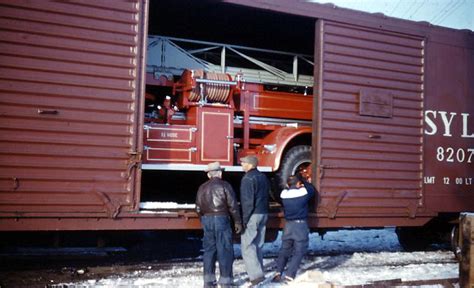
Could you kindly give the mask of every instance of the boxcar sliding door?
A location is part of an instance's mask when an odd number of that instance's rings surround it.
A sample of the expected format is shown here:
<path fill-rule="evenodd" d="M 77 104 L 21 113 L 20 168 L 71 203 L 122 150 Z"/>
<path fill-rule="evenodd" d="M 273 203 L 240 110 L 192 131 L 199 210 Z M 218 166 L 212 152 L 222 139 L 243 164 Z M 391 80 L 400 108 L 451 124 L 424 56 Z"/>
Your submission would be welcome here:
<path fill-rule="evenodd" d="M 135 169 L 139 154 L 137 128 L 140 112 L 139 97 L 142 86 L 141 82 L 146 1 L 16 1 L 0 0 L 0 217 L 45 216 L 49 217 L 81 214 L 114 217 L 121 211 L 133 210 L 136 205 L 134 190 L 135 177 L 139 177 Z"/>
<path fill-rule="evenodd" d="M 375 29 L 323 20 L 317 20 L 315 58 L 318 65 L 315 72 L 317 88 L 316 95 L 317 102 L 315 113 L 315 132 L 317 168 L 317 182 L 321 197 L 319 212 L 330 219 L 340 219 L 350 215 L 352 217 L 343 225 L 354 225 L 361 224 L 365 221 L 364 226 L 370 226 L 370 220 L 385 216 L 413 218 L 423 208 L 422 181 L 423 123 L 424 40 L 419 37 Z M 378 218 L 379 224 L 384 222 Z"/>

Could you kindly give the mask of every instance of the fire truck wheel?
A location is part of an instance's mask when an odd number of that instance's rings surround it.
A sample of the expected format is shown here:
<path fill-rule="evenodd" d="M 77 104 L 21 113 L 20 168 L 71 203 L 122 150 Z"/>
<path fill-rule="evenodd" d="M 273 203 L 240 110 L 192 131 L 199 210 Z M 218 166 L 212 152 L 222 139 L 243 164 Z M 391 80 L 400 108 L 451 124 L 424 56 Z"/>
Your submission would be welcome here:
<path fill-rule="evenodd" d="M 299 145 L 293 147 L 284 155 L 283 160 L 277 173 L 277 178 L 278 184 L 280 191 L 286 186 L 286 182 L 289 176 L 294 174 L 298 171 L 300 167 L 310 165 L 312 157 L 311 154 L 311 146 L 307 145 Z"/>

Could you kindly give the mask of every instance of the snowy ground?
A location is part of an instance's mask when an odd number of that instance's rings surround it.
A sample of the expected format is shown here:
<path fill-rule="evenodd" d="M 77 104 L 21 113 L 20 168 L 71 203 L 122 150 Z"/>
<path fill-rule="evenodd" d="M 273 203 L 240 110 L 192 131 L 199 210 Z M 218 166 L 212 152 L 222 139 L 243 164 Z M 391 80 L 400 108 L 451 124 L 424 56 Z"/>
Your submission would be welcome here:
<path fill-rule="evenodd" d="M 404 281 L 413 280 L 458 278 L 458 265 L 452 252 L 444 250 L 408 253 L 402 251 L 393 229 L 388 228 L 373 230 L 347 230 L 327 233 L 323 239 L 316 233 L 311 234 L 309 251 L 303 262 L 299 273 L 294 282 L 288 286 L 297 287 L 317 287 L 313 284 L 324 282 L 340 285 L 357 285 L 370 284 L 374 281 L 397 279 Z M 202 259 L 199 257 L 194 259 L 178 259 L 166 265 L 145 264 L 131 272 L 127 272 L 117 276 L 80 282 L 59 284 L 60 287 L 108 287 L 202 287 Z M 266 277 L 270 278 L 274 275 L 275 261 L 281 242 L 281 233 L 275 242 L 266 244 L 264 249 L 265 257 Z M 236 259 L 234 263 L 234 274 L 235 280 L 239 287 L 249 287 L 241 256 L 240 245 L 234 245 Z M 265 287 L 289 287 L 282 284 L 268 283 L 260 286 Z M 443 287 L 441 286 L 424 286 L 428 287 Z"/>

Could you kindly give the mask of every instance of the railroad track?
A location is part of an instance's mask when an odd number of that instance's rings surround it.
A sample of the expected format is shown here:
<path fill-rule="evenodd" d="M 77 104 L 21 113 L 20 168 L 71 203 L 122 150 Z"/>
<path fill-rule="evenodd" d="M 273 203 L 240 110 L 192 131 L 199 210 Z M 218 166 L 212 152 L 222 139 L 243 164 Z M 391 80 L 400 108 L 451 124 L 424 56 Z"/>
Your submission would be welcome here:
<path fill-rule="evenodd" d="M 404 281 L 401 279 L 395 279 L 376 281 L 370 284 L 356 285 L 347 285 L 343 286 L 337 285 L 332 286 L 331 288 L 370 288 L 374 287 L 379 288 L 385 287 L 410 286 L 436 285 L 441 285 L 444 287 L 457 287 L 453 284 L 459 283 L 459 278 L 445 278 L 443 279 L 417 280 Z"/>
<path fill-rule="evenodd" d="M 131 287 L 135 285 L 148 285 L 155 287 L 196 287 L 202 285 L 202 258 L 192 256 L 184 257 L 175 253 L 171 258 L 160 255 L 174 247 L 183 251 L 182 246 L 175 240 L 166 245 L 158 245 L 160 237 L 152 237 L 147 245 L 141 245 L 144 249 L 125 252 L 99 248 L 77 249 L 46 249 L 42 247 L 35 249 L 16 249 L 21 255 L 0 255 L 3 264 L 9 264 L 0 269 L 0 287 L 16 287 L 22 283 L 27 283 L 29 287 L 42 287 L 46 284 L 72 284 L 83 287 L 92 287 L 96 286 L 111 287 L 119 285 Z M 374 237 L 374 232 L 366 231 L 356 231 L 341 236 L 349 243 L 363 243 L 362 239 L 372 238 L 380 241 L 368 246 L 364 244 L 359 247 L 341 246 L 338 253 L 329 237 L 326 241 L 314 241 L 308 254 L 304 259 L 294 284 L 288 286 L 267 281 L 263 287 L 318 287 L 319 283 L 325 283 L 326 287 L 385 287 L 435 285 L 450 287 L 458 283 L 458 264 L 452 252 L 445 250 L 418 252 L 402 252 L 394 241 L 389 241 L 390 231 L 376 231 L 380 237 Z M 276 272 L 276 259 L 280 245 L 277 241 L 266 246 L 264 261 L 266 277 L 270 279 Z M 239 287 L 243 288 L 249 285 L 248 277 L 240 253 L 240 245 L 235 245 L 236 259 L 234 263 L 234 278 Z M 319 279 L 313 279 L 311 275 L 319 275 Z M 395 244 L 384 245 L 388 241 Z M 17 262 L 16 268 L 11 264 Z"/>

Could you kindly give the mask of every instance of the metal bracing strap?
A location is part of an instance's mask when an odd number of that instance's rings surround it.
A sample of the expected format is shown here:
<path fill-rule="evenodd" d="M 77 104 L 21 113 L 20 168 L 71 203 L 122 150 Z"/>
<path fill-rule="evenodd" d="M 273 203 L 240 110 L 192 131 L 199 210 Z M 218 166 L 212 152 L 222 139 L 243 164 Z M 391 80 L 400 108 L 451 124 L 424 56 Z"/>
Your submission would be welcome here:
<path fill-rule="evenodd" d="M 222 46 L 221 53 L 221 73 L 225 73 L 226 71 L 226 66 L 225 68 L 226 62 L 225 60 L 226 56 L 226 46 Z"/>
<path fill-rule="evenodd" d="M 293 61 L 293 76 L 295 81 L 298 81 L 298 56 L 294 56 Z"/>
<path fill-rule="evenodd" d="M 298 56 L 298 58 L 300 58 L 311 65 L 314 66 L 314 62 L 309 60 L 302 56 Z"/>
<path fill-rule="evenodd" d="M 279 69 L 267 64 L 260 61 L 254 58 L 244 54 L 230 47 L 226 47 L 230 50 L 242 57 L 262 68 L 267 71 L 276 76 L 282 79 L 285 79 L 287 73 Z"/>
<path fill-rule="evenodd" d="M 209 67 L 211 63 L 209 62 L 196 57 L 187 51 L 182 48 L 171 41 L 170 41 L 167 39 L 163 39 L 163 42 L 165 42 L 170 45 L 174 47 L 181 52 L 191 58 L 195 61 L 196 61 L 202 65 L 206 66 L 204 67 Z"/>
<path fill-rule="evenodd" d="M 204 52 L 216 49 L 221 48 L 220 46 L 214 46 L 212 47 L 203 48 L 199 49 L 191 50 L 186 51 L 190 54 L 195 54 Z"/>

